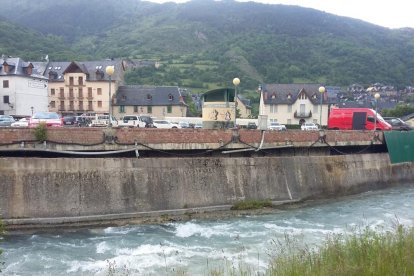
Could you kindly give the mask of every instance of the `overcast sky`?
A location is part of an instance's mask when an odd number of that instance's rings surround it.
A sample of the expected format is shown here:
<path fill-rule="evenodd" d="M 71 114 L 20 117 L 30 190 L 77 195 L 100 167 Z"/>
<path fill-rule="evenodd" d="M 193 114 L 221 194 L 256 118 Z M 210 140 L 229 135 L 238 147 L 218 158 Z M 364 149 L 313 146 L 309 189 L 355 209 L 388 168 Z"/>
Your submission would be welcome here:
<path fill-rule="evenodd" d="M 409 27 L 414 28 L 414 3 L 410 0 L 395 0 L 391 1 L 387 0 L 253 0 L 256 2 L 275 4 L 295 5 L 312 8 L 338 15 L 360 19 L 374 24 L 390 28 L 396 28 Z M 188 0 L 146 0 L 148 1 L 160 3 L 169 2 L 174 2 L 181 3 L 188 2 Z M 250 0 L 236 0 L 242 2 L 252 1 Z"/>

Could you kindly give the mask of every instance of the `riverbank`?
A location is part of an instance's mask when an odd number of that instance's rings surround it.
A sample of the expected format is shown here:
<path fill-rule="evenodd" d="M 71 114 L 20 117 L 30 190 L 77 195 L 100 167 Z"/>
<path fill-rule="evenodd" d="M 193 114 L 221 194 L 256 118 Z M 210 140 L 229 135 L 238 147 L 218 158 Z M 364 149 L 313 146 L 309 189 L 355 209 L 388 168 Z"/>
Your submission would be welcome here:
<path fill-rule="evenodd" d="M 206 217 L 219 211 L 226 211 L 237 202 L 244 200 L 269 200 L 275 202 L 300 202 L 312 199 L 331 198 L 394 186 L 414 181 L 414 163 L 391 164 L 387 154 L 363 154 L 358 155 L 324 156 L 298 156 L 233 158 L 229 157 L 223 158 L 208 157 L 204 158 L 104 158 L 100 159 L 74 158 L 0 158 L 0 174 L 3 180 L 0 184 L 0 211 L 7 228 L 11 230 L 107 226 L 129 223 L 144 223 L 180 219 L 201 214 Z"/>

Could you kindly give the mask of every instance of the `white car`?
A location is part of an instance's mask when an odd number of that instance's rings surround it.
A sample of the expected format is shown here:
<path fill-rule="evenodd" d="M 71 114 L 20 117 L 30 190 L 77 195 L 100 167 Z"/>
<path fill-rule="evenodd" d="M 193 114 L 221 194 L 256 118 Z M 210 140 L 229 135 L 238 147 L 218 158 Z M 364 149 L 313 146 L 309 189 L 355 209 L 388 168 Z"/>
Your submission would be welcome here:
<path fill-rule="evenodd" d="M 278 122 L 271 122 L 268 128 L 268 130 L 284 131 L 286 131 L 287 130 L 285 125 L 281 124 Z"/>
<path fill-rule="evenodd" d="M 317 130 L 319 129 L 317 125 L 315 123 L 307 122 L 305 124 L 304 122 L 301 126 L 301 130 Z"/>
<path fill-rule="evenodd" d="M 29 120 L 27 118 L 23 118 L 19 120 L 12 123 L 11 126 L 12 127 L 28 127 L 29 123 Z"/>
<path fill-rule="evenodd" d="M 174 124 L 169 121 L 165 120 L 154 120 L 153 123 L 154 127 L 157 128 L 171 129 L 172 128 L 178 128 L 178 124 Z"/>

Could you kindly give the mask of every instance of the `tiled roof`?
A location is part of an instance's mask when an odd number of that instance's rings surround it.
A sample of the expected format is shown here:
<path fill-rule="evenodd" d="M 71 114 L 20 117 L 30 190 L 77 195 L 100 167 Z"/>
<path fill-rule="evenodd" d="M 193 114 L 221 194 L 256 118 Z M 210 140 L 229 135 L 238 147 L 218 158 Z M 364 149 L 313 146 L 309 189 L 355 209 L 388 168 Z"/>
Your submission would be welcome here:
<path fill-rule="evenodd" d="M 166 86 L 161 87 L 149 86 L 129 85 L 127 86 L 119 86 L 116 95 L 116 101 L 114 105 L 139 106 L 157 106 L 178 105 L 185 104 L 182 99 L 181 88 L 173 86 L 170 87 Z"/>
<path fill-rule="evenodd" d="M 319 91 L 319 87 L 323 86 L 320 84 L 262 84 L 261 88 L 264 94 L 264 103 L 268 105 L 271 104 L 290 104 L 294 103 L 297 99 L 302 90 L 307 96 L 312 103 L 316 104 L 320 103 L 322 94 Z M 322 101 L 327 104 L 326 95 Z"/>

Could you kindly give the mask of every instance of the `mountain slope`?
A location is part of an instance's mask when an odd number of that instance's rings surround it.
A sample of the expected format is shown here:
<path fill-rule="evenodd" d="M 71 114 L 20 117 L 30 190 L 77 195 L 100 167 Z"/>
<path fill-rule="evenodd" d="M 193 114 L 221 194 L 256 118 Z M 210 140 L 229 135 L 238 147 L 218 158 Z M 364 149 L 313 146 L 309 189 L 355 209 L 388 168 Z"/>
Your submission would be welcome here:
<path fill-rule="evenodd" d="M 358 20 L 337 16 L 311 9 L 292 6 L 262 4 L 250 2 L 241 3 L 229 0 L 221 1 L 203 0 L 193 1 L 183 4 L 166 3 L 161 5 L 143 1 L 125 0 L 114 1 L 102 0 L 74 0 L 70 1 L 38 0 L 35 5 L 32 0 L 4 0 L 0 15 L 5 16 L 10 20 L 47 35 L 59 36 L 66 43 L 65 48 L 78 54 L 77 59 L 97 59 L 111 57 L 150 58 L 159 59 L 168 64 L 179 62 L 178 58 L 190 60 L 194 63 L 208 60 L 219 65 L 205 70 L 220 70 L 220 73 L 209 72 L 210 82 L 230 84 L 233 76 L 243 77 L 243 84 L 252 89 L 259 82 L 321 82 L 338 85 L 348 85 L 352 83 L 364 83 L 382 82 L 395 85 L 409 85 L 414 83 L 414 29 L 391 30 Z M 26 47 L 36 51 L 48 52 L 50 57 L 55 60 L 62 56 L 56 48 L 35 43 Z M 9 50 L 17 43 L 0 41 L 0 49 Z M 165 70 L 162 75 L 169 74 L 169 70 Z"/>

